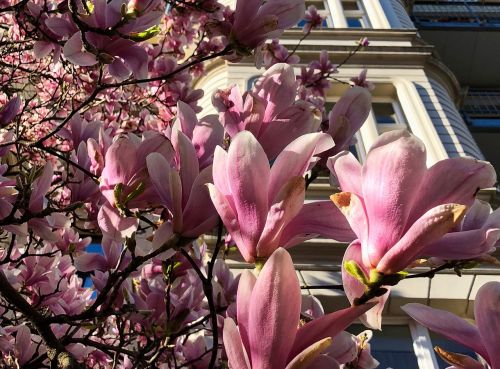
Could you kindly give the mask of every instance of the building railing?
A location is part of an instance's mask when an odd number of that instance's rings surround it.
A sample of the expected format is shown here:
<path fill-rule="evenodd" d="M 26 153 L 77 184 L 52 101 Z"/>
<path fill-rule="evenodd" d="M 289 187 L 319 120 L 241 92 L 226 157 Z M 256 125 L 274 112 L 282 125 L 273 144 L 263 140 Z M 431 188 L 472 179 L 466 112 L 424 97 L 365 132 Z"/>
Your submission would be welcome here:
<path fill-rule="evenodd" d="M 439 0 L 431 1 L 414 1 L 412 8 L 412 18 L 419 28 L 433 28 L 456 27 L 475 27 L 500 28 L 500 2 L 487 2 L 474 0 L 450 1 Z"/>

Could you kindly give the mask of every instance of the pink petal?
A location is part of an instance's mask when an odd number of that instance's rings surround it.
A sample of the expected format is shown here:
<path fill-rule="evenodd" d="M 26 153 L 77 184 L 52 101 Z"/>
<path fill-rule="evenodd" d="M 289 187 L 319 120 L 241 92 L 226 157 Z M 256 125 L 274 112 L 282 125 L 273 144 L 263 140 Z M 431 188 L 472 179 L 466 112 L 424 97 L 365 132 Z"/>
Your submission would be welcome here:
<path fill-rule="evenodd" d="M 299 212 L 303 205 L 305 197 L 305 181 L 303 177 L 292 177 L 282 188 L 274 200 L 268 213 L 266 223 L 260 239 L 257 245 L 257 257 L 269 257 L 272 253 L 280 244 L 280 237 L 284 228 Z"/>
<path fill-rule="evenodd" d="M 358 306 L 351 307 L 331 313 L 319 318 L 315 319 L 299 328 L 296 335 L 292 350 L 289 355 L 289 360 L 313 343 L 325 338 L 331 337 L 335 343 L 335 337 L 352 324 L 352 322 L 369 310 L 374 307 L 375 303 L 368 303 Z"/>
<path fill-rule="evenodd" d="M 500 282 L 488 282 L 481 287 L 477 294 L 474 307 L 476 321 L 480 336 L 485 349 L 487 351 L 489 359 L 489 363 L 492 368 L 500 368 L 500 353 L 499 349 L 500 335 Z"/>
<path fill-rule="evenodd" d="M 102 193 L 106 198 L 110 204 L 114 204 L 115 200 L 114 189 L 117 184 L 126 184 L 133 176 L 137 168 L 137 149 L 132 140 L 125 136 L 120 136 L 109 148 L 106 153 L 105 160 L 105 166 L 102 172 L 100 187 Z"/>
<path fill-rule="evenodd" d="M 213 178 L 214 184 L 221 193 L 227 196 L 230 195 L 231 191 L 229 187 L 229 182 L 227 174 L 227 152 L 222 149 L 223 147 L 217 146 L 214 153 L 213 167 Z"/>
<path fill-rule="evenodd" d="M 198 157 L 201 169 L 206 167 L 212 163 L 215 149 L 219 145 L 223 144 L 224 130 L 216 115 L 209 115 L 202 118 L 199 123 L 194 129 L 192 141 Z"/>
<path fill-rule="evenodd" d="M 328 337 L 314 343 L 307 347 L 290 361 L 286 367 L 286 369 L 305 369 L 310 367 L 315 361 L 319 356 L 322 353 L 332 344 L 332 338 Z"/>
<path fill-rule="evenodd" d="M 240 117 L 240 122 L 238 122 L 238 129 L 250 131 L 254 136 L 259 137 L 259 142 L 261 142 L 261 139 L 259 135 L 263 122 L 267 101 L 251 92 L 246 92 L 244 96 L 243 111 Z"/>
<path fill-rule="evenodd" d="M 262 148 L 255 138 L 251 133 L 243 131 L 239 133 L 232 142 L 229 149 L 227 159 L 227 176 L 240 228 L 241 237 L 246 244 L 256 246 L 261 235 L 267 217 L 268 207 L 268 187 L 270 171 L 268 160 Z"/>
<path fill-rule="evenodd" d="M 188 138 L 193 139 L 193 132 L 198 122 L 196 114 L 190 106 L 182 101 L 179 100 L 177 103 L 177 120 L 176 124 L 180 124 L 179 130 L 183 132 Z"/>
<path fill-rule="evenodd" d="M 486 202 L 476 199 L 473 204 L 469 209 L 466 215 L 462 226 L 462 230 L 469 230 L 478 229 L 482 227 L 487 221 L 491 211 L 491 206 Z M 500 213 L 500 210 L 496 210 Z"/>
<path fill-rule="evenodd" d="M 194 182 L 199 173 L 199 165 L 195 150 L 189 138 L 183 133 L 179 131 L 174 131 L 172 134 L 172 143 L 177 154 L 179 172 L 182 184 L 182 201 L 183 207 L 187 204 Z"/>
<path fill-rule="evenodd" d="M 396 273 L 406 268 L 416 259 L 421 255 L 425 247 L 432 242 L 438 240 L 456 226 L 462 219 L 466 211 L 466 206 L 455 204 L 447 204 L 435 207 L 424 214 L 421 218 L 417 220 L 397 243 L 384 255 L 376 266 L 378 271 L 387 274 L 391 274 Z"/>
<path fill-rule="evenodd" d="M 226 318 L 224 321 L 223 340 L 225 349 L 231 369 L 249 369 L 251 368 L 249 364 L 245 349 L 242 344 L 241 338 L 237 328 L 234 322 L 231 318 Z"/>
<path fill-rule="evenodd" d="M 217 225 L 218 216 L 210 198 L 209 192 L 206 186 L 207 183 L 212 182 L 212 167 L 208 167 L 201 171 L 194 181 L 188 201 L 183 212 L 183 230 L 182 234 L 187 237 L 192 237 L 197 238 L 202 234 L 207 233 Z"/>
<path fill-rule="evenodd" d="M 354 156 L 353 154 L 348 151 L 343 151 L 328 159 L 327 166 L 331 172 L 338 180 L 342 191 L 354 193 L 358 196 L 362 196 L 362 166 Z"/>
<path fill-rule="evenodd" d="M 261 0 L 236 0 L 236 6 L 234 14 L 234 20 L 233 29 L 241 29 L 247 26 L 248 20 L 254 17 L 261 4 Z"/>
<path fill-rule="evenodd" d="M 237 245 L 239 250 L 246 262 L 250 263 L 254 262 L 256 253 L 255 249 L 255 245 L 246 243 L 246 242 L 242 237 L 240 230 L 240 226 L 237 217 L 227 199 L 218 189 L 218 188 L 211 184 L 207 184 L 212 201 L 227 230 Z"/>
<path fill-rule="evenodd" d="M 74 27 L 65 19 L 56 17 L 51 17 L 45 20 L 45 24 L 50 30 L 50 31 L 63 38 L 65 37 L 69 37 L 74 31 Z"/>
<path fill-rule="evenodd" d="M 274 0 L 272 1 L 268 1 L 263 4 L 259 10 L 257 17 L 260 15 L 271 14 L 275 14 L 278 18 L 278 29 L 285 29 L 295 25 L 305 14 L 305 5 L 304 1 L 298 0 Z"/>
<path fill-rule="evenodd" d="M 40 59 L 44 58 L 45 57 L 51 52 L 53 48 L 53 44 L 51 42 L 45 41 L 37 41 L 34 43 L 33 50 L 35 58 Z"/>
<path fill-rule="evenodd" d="M 319 236 L 330 238 L 340 242 L 352 242 L 356 237 L 343 214 L 339 210 L 331 201 L 318 201 L 309 203 L 303 205 L 300 211 L 286 226 L 281 235 L 280 242 L 280 246 L 288 248 L 309 239 Z"/>
<path fill-rule="evenodd" d="M 249 319 L 250 309 L 253 303 L 251 299 L 251 295 L 257 280 L 254 274 L 250 270 L 245 270 L 241 275 L 238 285 L 237 298 L 236 304 L 237 308 L 237 319 L 240 333 L 241 337 L 244 347 L 250 347 L 249 342 Z M 251 353 L 249 351 L 249 356 Z"/>
<path fill-rule="evenodd" d="M 457 342 L 471 349 L 487 359 L 488 355 L 478 329 L 473 325 L 453 314 L 449 312 L 440 310 L 416 303 L 410 303 L 401 307 L 407 314 L 421 324 L 433 331 L 449 339 Z"/>
<path fill-rule="evenodd" d="M 267 101 L 267 104 L 263 120 L 267 122 L 271 121 L 278 114 L 285 110 L 294 102 L 296 93 L 296 84 L 297 84 L 292 66 L 284 63 L 278 63 L 269 68 L 257 82 L 254 91 L 259 96 Z M 288 6 L 290 6 L 291 0 L 281 0 L 286 2 Z M 270 12 L 263 14 L 269 15 L 274 13 Z M 277 0 L 270 2 L 273 3 L 277 3 Z"/>
<path fill-rule="evenodd" d="M 369 152 L 363 170 L 363 198 L 365 202 L 366 214 L 369 221 L 369 231 L 366 246 L 367 255 L 372 266 L 377 265 L 382 256 L 398 241 L 406 227 L 406 223 L 417 195 L 423 194 L 419 189 L 421 180 L 426 170 L 426 158 L 425 147 L 419 139 L 404 130 L 395 130 L 381 135 Z M 365 242 L 361 243 L 365 246 Z"/>
<path fill-rule="evenodd" d="M 81 37 L 81 32 L 77 32 L 67 40 L 63 48 L 63 53 L 66 58 L 72 63 L 81 66 L 91 66 L 97 64 L 96 56 L 84 50 L 83 43 Z"/>
<path fill-rule="evenodd" d="M 112 63 L 108 65 L 108 70 L 110 75 L 114 76 L 118 82 L 122 82 L 123 81 L 130 76 L 131 72 L 130 71 L 126 66 L 124 62 L 119 58 L 115 58 Z"/>
<path fill-rule="evenodd" d="M 272 167 L 269 188 L 269 201 L 272 201 L 278 192 L 291 177 L 298 176 L 303 176 L 309 168 L 312 158 L 316 155 L 332 147 L 334 143 L 329 135 L 322 133 L 309 133 L 298 138 L 285 147 L 285 148 L 276 159 Z"/>
<path fill-rule="evenodd" d="M 137 229 L 138 221 L 136 218 L 126 217 L 122 217 L 118 214 L 117 210 L 110 205 L 106 204 L 100 208 L 97 219 L 98 223 L 103 235 L 113 240 L 119 241 L 126 237 L 128 237 Z"/>
<path fill-rule="evenodd" d="M 413 210 L 411 219 L 415 220 L 429 209 L 443 203 L 457 203 L 469 206 L 473 204 L 477 190 L 483 188 L 492 187 L 496 181 L 496 174 L 494 169 L 490 163 L 470 158 L 453 158 L 436 162 L 426 173 L 422 181 L 420 192 L 425 200 L 417 202 Z M 449 182 L 449 178 L 455 179 Z"/>
<path fill-rule="evenodd" d="M 36 346 L 33 343 L 31 339 L 31 332 L 29 328 L 24 324 L 23 324 L 18 327 L 15 340 L 15 348 L 19 355 L 18 359 L 20 364 L 23 364 L 29 361 L 33 356 L 36 350 Z"/>
<path fill-rule="evenodd" d="M 337 208 L 340 210 L 347 220 L 351 228 L 360 240 L 362 245 L 366 242 L 368 229 L 368 221 L 364 204 L 358 196 L 352 193 L 346 192 L 341 192 L 331 196 L 330 198 Z M 368 257 L 367 253 L 363 253 L 363 258 L 365 265 L 370 265 L 370 261 Z"/>
<path fill-rule="evenodd" d="M 336 153 L 348 147 L 354 135 L 360 128 L 367 118 L 371 110 L 371 93 L 365 88 L 357 86 L 353 86 L 344 94 L 334 106 L 329 115 L 329 127 L 327 132 L 332 136 L 335 142 L 334 152 Z"/>
<path fill-rule="evenodd" d="M 300 288 L 291 257 L 284 249 L 278 248 L 265 264 L 254 287 L 251 297 L 252 301 L 249 314 L 249 340 L 253 369 L 259 369 L 284 368 L 288 354 L 291 350 L 299 322 L 300 308 Z"/>
<path fill-rule="evenodd" d="M 107 271 L 109 267 L 108 263 L 104 256 L 97 253 L 85 253 L 76 257 L 74 264 L 76 269 L 81 272 L 90 272 L 96 270 Z"/>
<path fill-rule="evenodd" d="M 465 231 L 452 232 L 445 235 L 440 239 L 427 245 L 422 251 L 422 255 L 433 257 L 438 257 L 447 260 L 462 260 L 473 259 L 491 251 L 500 238 L 500 228 L 495 229 L 481 229 Z"/>
<path fill-rule="evenodd" d="M 152 153 L 146 158 L 148 171 L 152 185 L 153 186 L 163 205 L 169 209 L 172 215 L 173 226 L 175 232 L 180 232 L 183 226 L 182 223 L 183 219 L 182 214 L 182 186 L 180 177 L 178 172 L 168 164 L 166 158 L 158 153 Z"/>
<path fill-rule="evenodd" d="M 280 113 L 270 122 L 265 125 L 258 137 L 259 141 L 266 152 L 268 158 L 272 160 L 278 156 L 289 143 L 301 136 L 318 130 L 320 123 L 320 112 L 312 104 L 302 101 L 297 101 L 294 105 L 290 106 L 284 111 Z"/>
<path fill-rule="evenodd" d="M 54 174 L 53 168 L 51 163 L 47 162 L 44 167 L 42 174 L 34 181 L 32 191 L 29 202 L 29 211 L 36 213 L 42 211 L 44 207 L 44 200 L 45 196 L 49 190 L 52 183 L 52 178 Z"/>

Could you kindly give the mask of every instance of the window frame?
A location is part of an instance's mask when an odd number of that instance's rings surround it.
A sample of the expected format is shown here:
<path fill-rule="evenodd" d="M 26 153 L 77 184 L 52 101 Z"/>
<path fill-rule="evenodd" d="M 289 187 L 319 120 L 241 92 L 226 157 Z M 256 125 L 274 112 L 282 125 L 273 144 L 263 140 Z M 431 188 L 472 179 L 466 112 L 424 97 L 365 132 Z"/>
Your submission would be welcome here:
<path fill-rule="evenodd" d="M 395 98 L 391 97 L 377 96 L 373 96 L 372 99 L 372 112 L 377 131 L 379 135 L 386 132 L 398 129 L 405 129 L 411 131 L 407 120 L 403 110 L 399 102 Z M 391 103 L 396 119 L 396 123 L 388 123 L 386 124 L 377 122 L 375 111 L 373 105 L 378 103 Z"/>

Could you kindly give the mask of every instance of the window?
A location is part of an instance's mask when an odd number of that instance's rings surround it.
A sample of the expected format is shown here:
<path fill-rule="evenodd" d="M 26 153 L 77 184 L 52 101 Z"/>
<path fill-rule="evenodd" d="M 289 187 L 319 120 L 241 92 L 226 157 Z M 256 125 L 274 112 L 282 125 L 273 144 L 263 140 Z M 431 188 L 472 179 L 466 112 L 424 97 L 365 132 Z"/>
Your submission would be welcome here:
<path fill-rule="evenodd" d="M 342 0 L 341 3 L 344 11 L 344 15 L 346 19 L 347 25 L 350 28 L 366 28 L 370 27 L 370 25 L 363 6 L 362 2 L 358 0 Z"/>
<path fill-rule="evenodd" d="M 409 129 L 405 119 L 404 114 L 399 104 L 395 99 L 391 98 L 383 98 L 374 96 L 372 105 L 372 109 L 375 120 L 377 126 L 377 130 L 379 134 L 389 131 L 397 129 Z"/>

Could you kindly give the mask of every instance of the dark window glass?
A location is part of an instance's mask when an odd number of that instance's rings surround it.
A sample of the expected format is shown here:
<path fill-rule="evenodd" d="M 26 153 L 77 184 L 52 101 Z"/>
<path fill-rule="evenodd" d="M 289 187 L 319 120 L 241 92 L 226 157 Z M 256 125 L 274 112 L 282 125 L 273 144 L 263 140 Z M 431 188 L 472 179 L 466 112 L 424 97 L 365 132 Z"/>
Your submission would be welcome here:
<path fill-rule="evenodd" d="M 388 102 L 386 103 L 373 103 L 373 109 L 377 123 L 380 124 L 394 124 L 398 123 L 396 115 L 392 103 Z"/>
<path fill-rule="evenodd" d="M 359 10 L 359 9 L 358 5 L 356 1 L 343 1 L 342 4 L 344 10 L 347 11 L 355 11 Z"/>
<path fill-rule="evenodd" d="M 363 26 L 360 18 L 357 18 L 347 17 L 346 20 L 349 28 L 362 28 Z"/>
<path fill-rule="evenodd" d="M 469 123 L 472 129 L 473 128 L 500 128 L 500 117 L 496 117 L 494 118 L 469 118 Z"/>

